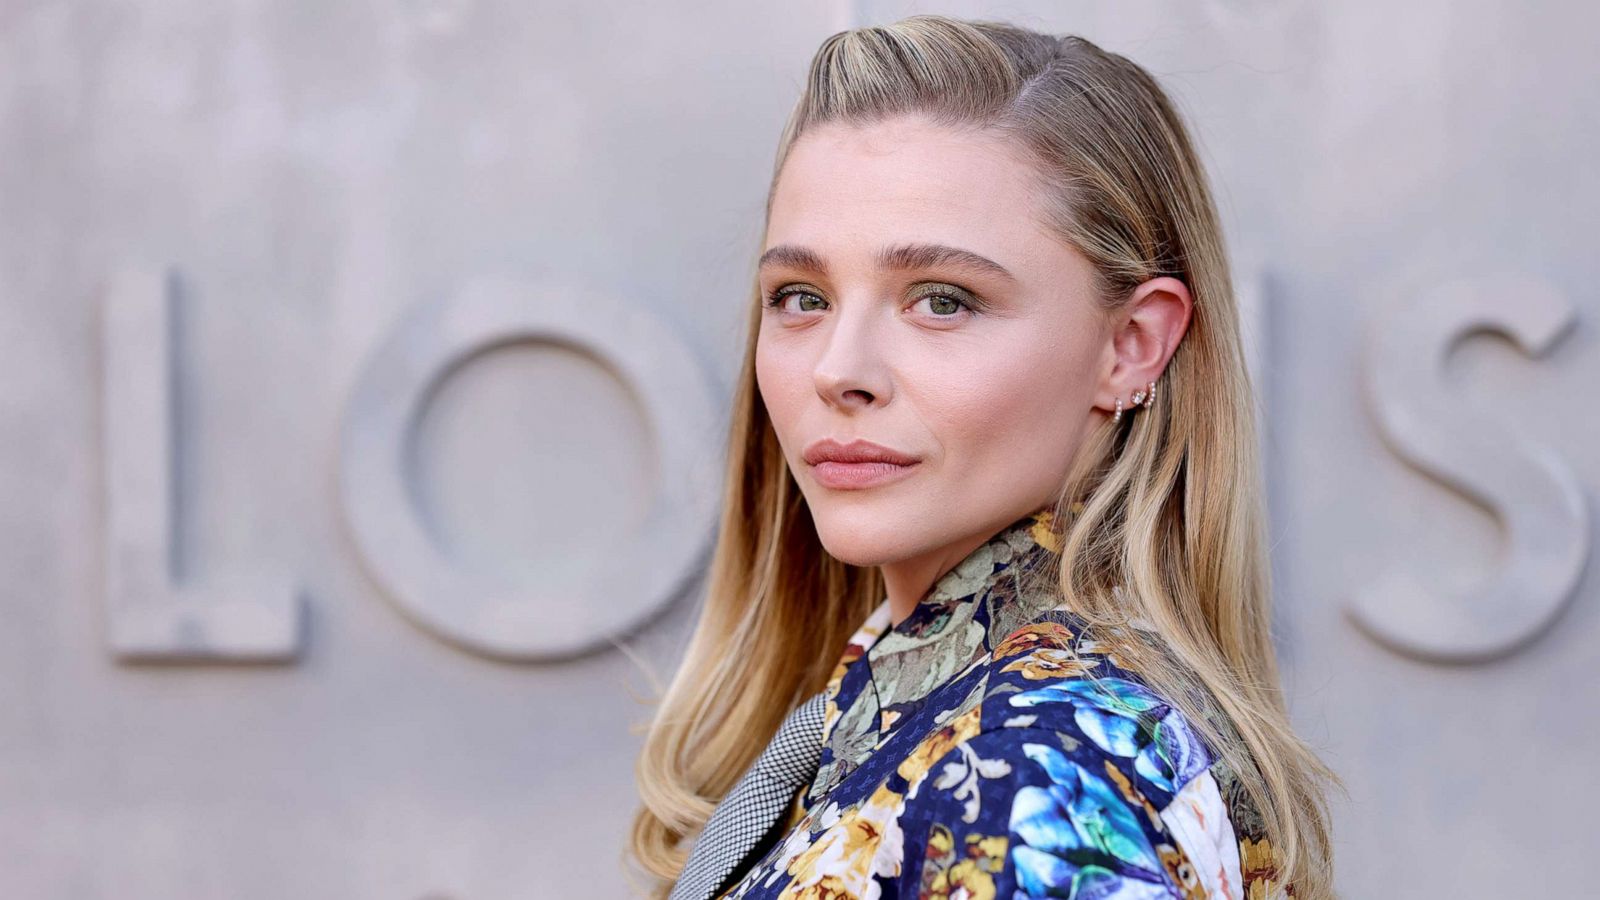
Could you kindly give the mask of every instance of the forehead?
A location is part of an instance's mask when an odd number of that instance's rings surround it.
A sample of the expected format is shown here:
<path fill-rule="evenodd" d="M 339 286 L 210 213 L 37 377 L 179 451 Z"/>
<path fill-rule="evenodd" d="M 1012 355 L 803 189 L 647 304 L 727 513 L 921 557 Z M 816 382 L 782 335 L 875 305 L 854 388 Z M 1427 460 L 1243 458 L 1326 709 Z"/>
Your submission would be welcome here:
<path fill-rule="evenodd" d="M 1037 211 L 1037 189 L 1032 167 L 1008 140 L 997 133 L 954 129 L 914 117 L 900 117 L 865 125 L 828 123 L 811 128 L 796 141 L 774 188 L 766 244 L 795 243 L 842 252 L 853 246 L 909 241 L 938 242 L 1019 261 L 1040 251 L 1042 243 L 1056 240 L 1045 231 Z"/>

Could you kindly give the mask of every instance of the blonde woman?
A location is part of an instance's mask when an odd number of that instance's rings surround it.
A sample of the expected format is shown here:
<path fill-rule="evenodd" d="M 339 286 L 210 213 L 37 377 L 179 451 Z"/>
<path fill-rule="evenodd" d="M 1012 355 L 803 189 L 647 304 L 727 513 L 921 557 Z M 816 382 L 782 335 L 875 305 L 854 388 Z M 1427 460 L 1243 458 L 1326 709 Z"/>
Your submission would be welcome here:
<path fill-rule="evenodd" d="M 1273 651 L 1254 415 L 1224 245 L 1205 177 L 1180 117 L 1146 70 L 1087 41 L 992 23 L 919 15 L 888 26 L 848 30 L 824 41 L 779 148 L 731 433 L 724 503 L 707 600 L 683 661 L 662 700 L 637 767 L 642 798 L 629 847 L 661 898 L 1332 897 L 1325 789 L 1334 778 L 1290 728 Z"/>

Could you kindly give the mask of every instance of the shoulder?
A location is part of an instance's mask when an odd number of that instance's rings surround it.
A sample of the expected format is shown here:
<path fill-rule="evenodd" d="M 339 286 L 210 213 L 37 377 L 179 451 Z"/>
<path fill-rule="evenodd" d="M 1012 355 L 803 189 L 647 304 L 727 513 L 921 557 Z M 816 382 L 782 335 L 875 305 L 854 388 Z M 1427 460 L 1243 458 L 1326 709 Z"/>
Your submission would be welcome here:
<path fill-rule="evenodd" d="M 935 896 L 954 895 L 962 887 L 972 896 L 1009 896 L 1182 897 L 1200 883 L 1193 865 L 1155 807 L 1133 785 L 1124 768 L 1108 755 L 1065 746 L 1055 731 L 1031 727 L 1006 727 L 983 732 L 954 745 L 907 794 L 898 824 L 905 840 L 903 877 Z"/>
<path fill-rule="evenodd" d="M 993 889 L 1005 896 L 1183 897 L 1238 885 L 1237 849 L 1223 800 L 1209 768 L 1213 758 L 1179 711 L 1114 661 L 1068 620 L 1033 621 L 1011 632 L 989 655 L 980 702 L 931 736 L 900 768 L 909 785 L 901 818 L 910 877 L 925 890 L 968 888 L 976 896 Z"/>
<path fill-rule="evenodd" d="M 1214 756 L 1180 710 L 1124 666 L 1118 656 L 1067 613 L 1052 611 L 1050 618 L 1021 626 L 996 644 L 987 660 L 982 702 L 982 731 L 1037 727 L 1058 733 L 1065 743 L 1081 743 L 1126 765 L 1141 791 L 1160 806 L 1211 766 Z"/>

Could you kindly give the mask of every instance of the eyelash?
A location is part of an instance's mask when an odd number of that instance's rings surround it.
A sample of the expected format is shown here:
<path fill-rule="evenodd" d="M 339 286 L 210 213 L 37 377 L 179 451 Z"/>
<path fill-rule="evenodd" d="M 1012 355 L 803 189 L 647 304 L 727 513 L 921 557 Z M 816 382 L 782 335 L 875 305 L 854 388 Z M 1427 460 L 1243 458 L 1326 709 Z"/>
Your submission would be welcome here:
<path fill-rule="evenodd" d="M 971 314 L 977 314 L 983 310 L 982 302 L 968 292 L 930 290 L 918 295 L 916 301 L 931 298 L 943 298 L 951 300 L 959 304 Z M 764 306 L 783 312 L 782 305 L 785 299 L 792 295 L 811 296 L 826 300 L 815 292 L 785 285 L 764 296 Z M 939 319 L 958 319 L 960 315 L 934 315 Z"/>

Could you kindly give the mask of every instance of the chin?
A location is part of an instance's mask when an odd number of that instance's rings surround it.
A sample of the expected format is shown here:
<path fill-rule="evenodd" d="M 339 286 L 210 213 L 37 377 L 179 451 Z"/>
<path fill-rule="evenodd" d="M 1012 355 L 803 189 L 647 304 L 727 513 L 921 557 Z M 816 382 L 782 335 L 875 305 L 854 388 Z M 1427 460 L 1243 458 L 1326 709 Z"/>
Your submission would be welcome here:
<path fill-rule="evenodd" d="M 841 561 L 857 567 L 875 566 L 896 561 L 913 554 L 914 536 L 903 523 L 916 520 L 909 510 L 901 511 L 868 505 L 826 504 L 810 506 L 813 522 L 821 543 L 830 554 Z"/>

